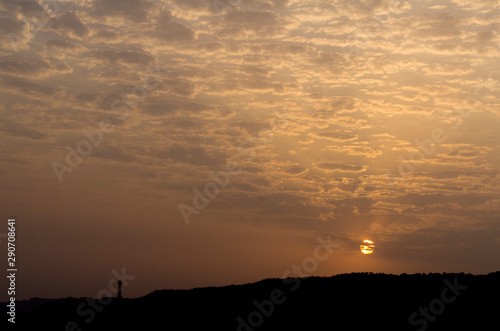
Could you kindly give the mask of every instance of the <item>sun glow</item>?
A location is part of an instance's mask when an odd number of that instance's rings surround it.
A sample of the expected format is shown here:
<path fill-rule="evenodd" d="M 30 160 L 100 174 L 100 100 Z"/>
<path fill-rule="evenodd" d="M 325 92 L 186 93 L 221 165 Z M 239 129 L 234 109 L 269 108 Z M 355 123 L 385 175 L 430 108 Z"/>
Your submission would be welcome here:
<path fill-rule="evenodd" d="M 362 253 L 368 255 L 368 254 L 372 254 L 374 251 L 375 246 L 371 240 L 365 240 L 364 239 L 363 244 L 360 245 L 360 249 Z"/>

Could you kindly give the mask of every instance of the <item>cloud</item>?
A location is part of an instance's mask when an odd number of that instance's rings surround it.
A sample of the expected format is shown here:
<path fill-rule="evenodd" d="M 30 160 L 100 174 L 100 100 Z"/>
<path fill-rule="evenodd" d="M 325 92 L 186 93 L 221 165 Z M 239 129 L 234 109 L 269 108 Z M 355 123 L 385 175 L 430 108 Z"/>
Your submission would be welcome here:
<path fill-rule="evenodd" d="M 200 130 L 206 127 L 207 124 L 199 121 L 185 119 L 183 120 L 177 120 L 171 125 L 175 127 L 175 128 L 179 128 L 187 130 Z"/>
<path fill-rule="evenodd" d="M 41 76 L 50 72 L 53 67 L 45 60 L 33 58 L 26 58 L 15 56 L 6 57 L 0 58 L 0 72 L 12 75 L 19 76 L 23 76 L 34 77 Z"/>
<path fill-rule="evenodd" d="M 307 170 L 305 168 L 301 166 L 296 165 L 294 166 L 288 167 L 286 170 L 287 173 L 290 174 L 294 175 L 303 173 Z"/>
<path fill-rule="evenodd" d="M 316 168 L 327 170 L 333 170 L 346 171 L 359 172 L 365 170 L 365 167 L 361 165 L 340 164 L 335 163 L 318 163 Z"/>
<path fill-rule="evenodd" d="M 472 171 L 450 170 L 446 170 L 444 171 L 439 171 L 432 173 L 421 174 L 422 176 L 426 176 L 437 179 L 450 179 L 464 177 L 479 177 L 483 175 L 491 176 L 495 177 L 496 173 L 497 172 L 481 173 L 477 171 Z"/>
<path fill-rule="evenodd" d="M 321 132 L 312 134 L 313 135 L 320 138 L 325 138 L 329 139 L 334 140 L 344 141 L 357 139 L 357 135 L 351 132 L 335 131 L 323 131 L 325 132 Z"/>
<path fill-rule="evenodd" d="M 18 36 L 18 38 L 24 39 L 23 35 L 25 23 L 17 18 L 13 17 L 8 13 L 0 13 L 0 34 L 5 40 L 9 40 L 8 37 L 10 34 L 14 34 Z M 18 40 L 10 38 L 10 40 L 17 42 Z"/>
<path fill-rule="evenodd" d="M 343 64 L 347 64 L 347 62 L 345 59 L 344 55 L 340 53 L 330 52 L 321 52 L 316 55 L 316 56 L 312 58 L 311 62 L 315 64 L 322 65 L 328 65 L 328 66 L 332 65 L 334 66 Z"/>
<path fill-rule="evenodd" d="M 99 99 L 100 95 L 96 93 L 97 94 L 91 93 L 78 93 L 74 98 L 80 102 L 90 103 L 94 102 Z"/>
<path fill-rule="evenodd" d="M 138 158 L 132 153 L 126 151 L 123 147 L 119 146 L 108 146 L 100 145 L 93 150 L 92 156 L 99 158 L 111 160 L 125 163 L 136 162 L 140 162 L 139 158 Z"/>
<path fill-rule="evenodd" d="M 426 206 L 434 204 L 458 204 L 464 206 L 476 206 L 484 204 L 489 201 L 497 198 L 493 196 L 489 196 L 473 195 L 471 194 L 467 195 L 453 195 L 431 194 L 420 194 L 412 193 L 407 195 L 394 199 L 394 201 L 404 204 L 419 206 Z"/>
<path fill-rule="evenodd" d="M 72 41 L 60 38 L 54 38 L 46 41 L 45 44 L 46 47 L 52 49 L 63 50 L 66 52 L 81 52 L 83 49 L 82 45 L 78 44 L 76 44 Z"/>
<path fill-rule="evenodd" d="M 244 129 L 247 133 L 251 135 L 255 135 L 262 131 L 266 131 L 271 129 L 270 124 L 265 122 L 245 121 L 241 121 L 243 122 L 238 122 L 233 124 L 232 126 Z"/>
<path fill-rule="evenodd" d="M 180 23 L 174 21 L 171 12 L 165 11 L 157 18 L 155 28 L 156 36 L 160 41 L 168 43 L 172 43 L 183 42 L 185 43 L 194 41 L 196 37 L 194 30 Z"/>
<path fill-rule="evenodd" d="M 199 147 L 192 147 L 176 146 L 174 147 L 170 147 L 163 151 L 158 151 L 153 155 L 157 158 L 168 160 L 170 162 L 179 163 L 196 166 L 204 166 L 216 169 L 224 165 L 226 161 L 225 153 L 218 151 L 212 151 L 211 156 L 206 149 Z"/>
<path fill-rule="evenodd" d="M 451 2 L 456 4 L 459 6 L 464 8 L 468 10 L 475 10 L 486 9 L 486 12 L 492 11 L 498 8 L 498 1 L 494 0 L 451 0 Z"/>
<path fill-rule="evenodd" d="M 46 138 L 46 135 L 38 131 L 29 128 L 20 124 L 10 121 L 4 120 L 0 122 L 0 130 L 8 135 L 15 137 L 19 137 L 34 140 L 41 140 Z"/>
<path fill-rule="evenodd" d="M 193 113 L 197 113 L 211 109 L 209 107 L 204 105 L 192 102 L 185 101 L 169 100 L 165 100 L 160 102 L 147 102 L 143 105 L 141 105 L 141 111 L 147 115 L 156 116 L 171 115 L 178 114 Z"/>
<path fill-rule="evenodd" d="M 273 12 L 269 11 L 241 10 L 235 10 L 227 13 L 224 18 L 218 30 L 218 35 L 222 38 L 242 38 L 248 34 L 256 38 L 265 38 L 278 36 L 285 33 L 285 27 L 290 24 Z"/>
<path fill-rule="evenodd" d="M 93 6 L 95 15 L 102 17 L 119 18 L 139 22 L 145 21 L 151 17 L 151 11 L 157 6 L 150 1 L 144 0 L 93 0 Z"/>
<path fill-rule="evenodd" d="M 149 54 L 145 52 L 124 50 L 125 51 L 113 50 L 97 50 L 89 53 L 88 55 L 93 58 L 108 63 L 115 63 L 129 65 L 140 65 L 145 66 L 154 63 L 155 58 Z"/>
<path fill-rule="evenodd" d="M 80 38 L 84 38 L 88 36 L 90 32 L 86 25 L 82 23 L 80 19 L 72 12 L 66 12 L 60 16 L 52 18 L 49 22 L 48 26 L 52 29 L 60 34 L 65 35 L 71 37 Z"/>
<path fill-rule="evenodd" d="M 68 73 L 72 72 L 73 68 L 66 63 L 65 63 L 53 58 L 49 59 L 28 58 L 20 56 L 8 56 L 4 57 L 0 57 L 0 73 L 6 74 L 22 78 L 29 78 L 38 79 L 43 78 L 57 74 Z"/>
<path fill-rule="evenodd" d="M 3 1 L 0 5 L 6 12 L 9 12 L 15 15 L 22 15 L 30 18 L 34 18 L 37 16 L 42 16 L 39 14 L 43 14 L 47 15 L 47 13 L 43 7 L 39 3 L 35 1 Z"/>
<path fill-rule="evenodd" d="M 52 96 L 59 90 L 50 86 L 39 83 L 33 80 L 29 80 L 22 78 L 18 78 L 10 76 L 2 75 L 0 78 L 0 84 L 4 89 L 13 90 L 20 93 L 31 96 L 31 94 L 39 95 Z"/>
<path fill-rule="evenodd" d="M 348 213 L 349 214 L 356 212 L 355 211 L 363 214 L 369 212 L 374 204 L 374 201 L 370 198 L 366 198 L 362 197 L 360 198 L 352 198 L 336 200 L 332 200 L 328 201 L 335 206 L 335 212 L 337 213 L 344 214 Z"/>
<path fill-rule="evenodd" d="M 187 11 L 192 11 L 200 13 L 198 14 L 203 14 L 214 13 L 215 11 L 215 3 L 210 1 L 200 0 L 173 0 L 173 3 L 177 5 L 180 9 Z"/>
<path fill-rule="evenodd" d="M 448 40 L 463 37 L 462 25 L 464 24 L 464 20 L 450 14 L 436 14 L 432 15 L 421 16 L 419 20 L 413 22 L 418 22 L 413 31 L 409 33 L 410 38 L 415 38 L 418 40 Z M 414 27 L 415 23 L 412 24 Z"/>
<path fill-rule="evenodd" d="M 193 97 L 196 93 L 196 87 L 194 83 L 190 81 L 181 79 L 162 79 L 162 80 L 156 90 L 160 90 L 171 95 L 176 95 L 180 97 Z"/>

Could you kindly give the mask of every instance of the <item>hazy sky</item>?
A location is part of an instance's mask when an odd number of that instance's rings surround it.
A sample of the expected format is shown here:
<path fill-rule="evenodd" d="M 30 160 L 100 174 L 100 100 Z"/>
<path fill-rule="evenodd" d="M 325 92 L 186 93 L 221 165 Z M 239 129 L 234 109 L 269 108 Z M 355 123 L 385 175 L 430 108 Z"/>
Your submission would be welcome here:
<path fill-rule="evenodd" d="M 341 244 L 327 260 L 319 262 L 314 276 L 359 271 L 395 273 L 454 272 L 486 273 L 498 270 L 500 237 L 500 110 L 499 9 L 497 0 L 404 1 L 244 0 L 148 0 L 10 1 L 0 2 L 0 181 L 2 218 L 17 217 L 18 298 L 42 297 L 93 296 L 108 285 L 114 268 L 135 276 L 124 290 L 124 297 L 140 296 L 159 288 L 185 288 L 250 282 L 281 275 L 313 254 L 319 237 Z M 365 238 L 375 241 L 375 253 L 363 256 L 358 247 Z M 5 259 L 6 241 L 1 236 L 1 257 Z"/>

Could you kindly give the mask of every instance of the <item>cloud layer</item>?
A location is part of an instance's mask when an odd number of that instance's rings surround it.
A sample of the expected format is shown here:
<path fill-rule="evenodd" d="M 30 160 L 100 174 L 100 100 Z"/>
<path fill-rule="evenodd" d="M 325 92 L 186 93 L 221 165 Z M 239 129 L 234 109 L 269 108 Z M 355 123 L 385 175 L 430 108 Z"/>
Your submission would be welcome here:
<path fill-rule="evenodd" d="M 267 229 L 283 240 L 301 245 L 318 233 L 329 233 L 342 243 L 348 257 L 359 241 L 368 237 L 384 248 L 385 261 L 410 259 L 427 271 L 439 264 L 428 254 L 435 241 L 441 242 L 439 257 L 453 256 L 445 269 L 485 272 L 497 267 L 482 253 L 484 246 L 499 244 L 499 234 L 500 76 L 498 47 L 500 12 L 496 1 L 441 1 L 438 6 L 430 1 L 327 1 L 95 0 L 68 2 L 5 1 L 0 4 L 0 72 L 2 157 L 0 161 L 7 204 L 16 207 L 21 196 L 31 205 L 28 214 L 49 218 L 56 208 L 51 202 L 63 200 L 70 206 L 83 206 L 87 198 L 98 204 L 93 217 L 106 214 L 104 200 L 115 206 L 115 213 L 123 223 L 103 215 L 105 230 L 120 225 L 133 232 L 138 226 L 128 218 L 152 210 L 145 227 L 189 237 L 178 204 L 193 202 L 193 190 L 213 181 L 211 174 L 225 170 L 228 162 L 237 162 L 241 169 L 199 215 L 192 215 L 191 227 L 214 225 L 205 237 L 194 229 L 191 235 L 199 239 L 201 247 L 213 247 L 218 240 L 228 247 L 234 244 L 229 229 Z M 85 131 L 99 141 L 77 167 L 68 166 L 68 147 L 76 151 L 81 140 L 89 139 Z M 241 254 L 256 264 L 263 248 L 274 250 L 276 244 L 266 241 L 258 247 L 246 240 L 250 253 Z M 362 270 L 362 264 L 348 262 L 323 272 Z M 69 167 L 60 184 L 52 166 L 54 161 Z M 480 267 L 461 257 L 454 249 L 467 250 L 481 262 Z M 72 216 L 71 208 L 56 217 L 55 228 Z M 95 133 L 105 122 L 113 128 L 107 132 Z M 259 270 L 252 277 L 279 276 Z M 172 286 L 188 286 L 189 282 L 173 281 Z M 80 216 L 74 228 L 86 227 Z M 164 253 L 165 260 L 177 260 L 171 253 Z M 246 280 L 235 274 L 226 281 Z M 207 282 L 218 279 L 215 274 L 204 278 Z M 275 255 L 268 260 L 289 261 Z M 43 205 L 35 192 L 45 195 Z M 8 195 L 13 188 L 20 195 Z M 223 254 L 212 262 L 221 263 Z M 185 264 L 186 270 L 198 270 Z"/>

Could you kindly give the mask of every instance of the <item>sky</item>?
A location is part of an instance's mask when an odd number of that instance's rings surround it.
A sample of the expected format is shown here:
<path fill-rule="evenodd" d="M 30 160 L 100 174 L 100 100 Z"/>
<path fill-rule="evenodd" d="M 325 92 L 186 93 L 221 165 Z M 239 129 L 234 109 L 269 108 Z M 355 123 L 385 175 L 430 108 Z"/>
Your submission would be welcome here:
<path fill-rule="evenodd" d="M 496 271 L 500 262 L 496 248 L 500 243 L 500 65 L 499 48 L 500 8 L 496 0 L 399 1 L 279 0 L 144 0 L 8 1 L 0 2 L 0 209 L 5 223 L 0 230 L 1 260 L 7 257 L 7 218 L 16 218 L 17 299 L 96 296 L 119 273 L 128 275 L 124 297 L 140 297 L 156 289 L 232 285 L 288 276 L 321 276 L 364 271 L 392 273 L 462 272 L 480 274 Z M 319 243 L 335 248 L 326 260 L 317 258 Z M 374 241 L 374 254 L 364 255 L 359 249 L 364 239 Z"/>

